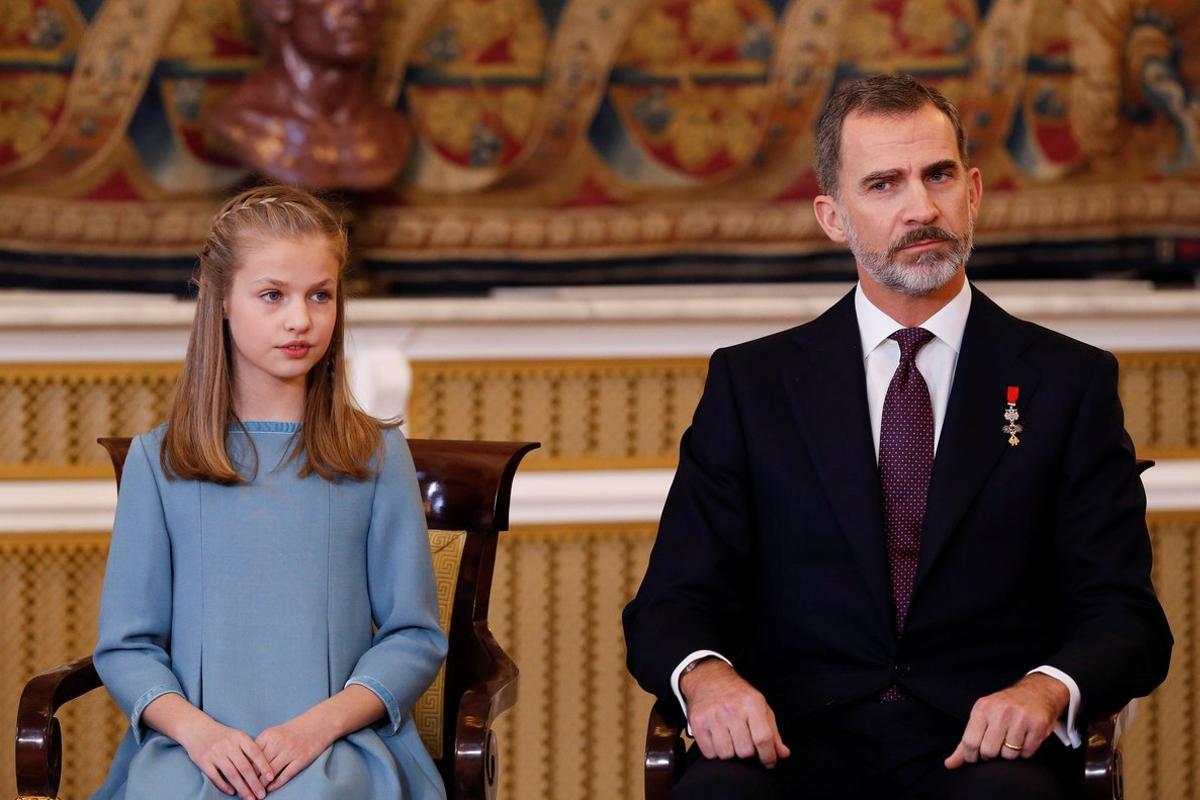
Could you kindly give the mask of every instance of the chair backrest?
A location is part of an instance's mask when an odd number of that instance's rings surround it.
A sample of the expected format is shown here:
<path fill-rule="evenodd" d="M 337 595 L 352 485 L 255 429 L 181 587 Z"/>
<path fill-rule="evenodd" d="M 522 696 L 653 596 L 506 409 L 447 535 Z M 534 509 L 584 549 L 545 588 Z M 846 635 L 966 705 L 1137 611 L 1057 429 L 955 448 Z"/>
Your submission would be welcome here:
<path fill-rule="evenodd" d="M 485 679 L 492 657 L 480 638 L 487 632 L 487 617 L 499 531 L 507 530 L 512 480 L 523 456 L 541 444 L 530 442 L 489 442 L 409 439 L 409 444 L 417 474 L 429 533 L 438 590 L 440 619 L 449 637 L 448 658 L 431 686 L 412 710 L 419 731 L 445 780 L 450 781 L 453 771 L 455 724 L 463 691 Z M 118 487 L 131 438 L 108 437 L 97 440 L 110 454 Z"/>

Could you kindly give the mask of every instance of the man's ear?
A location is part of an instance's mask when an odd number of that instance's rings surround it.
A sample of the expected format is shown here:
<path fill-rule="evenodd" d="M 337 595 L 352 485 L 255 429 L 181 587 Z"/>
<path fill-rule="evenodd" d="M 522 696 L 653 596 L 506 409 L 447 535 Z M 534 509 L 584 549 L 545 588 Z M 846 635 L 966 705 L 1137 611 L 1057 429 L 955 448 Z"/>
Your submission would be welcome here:
<path fill-rule="evenodd" d="M 819 195 L 813 199 L 814 214 L 819 224 L 829 239 L 842 244 L 847 242 L 842 215 L 836 199 L 828 195 Z"/>
<path fill-rule="evenodd" d="M 977 168 L 971 168 L 968 172 L 968 186 L 970 211 L 973 219 L 977 217 L 980 207 L 983 188 L 982 184 L 981 171 Z"/>

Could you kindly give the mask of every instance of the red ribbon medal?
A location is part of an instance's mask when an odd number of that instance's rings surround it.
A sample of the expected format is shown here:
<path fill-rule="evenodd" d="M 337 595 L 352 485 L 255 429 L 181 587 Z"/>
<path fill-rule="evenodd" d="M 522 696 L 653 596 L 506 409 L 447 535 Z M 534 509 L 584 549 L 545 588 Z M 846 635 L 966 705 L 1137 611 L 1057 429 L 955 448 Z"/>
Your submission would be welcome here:
<path fill-rule="evenodd" d="M 1008 443 L 1013 447 L 1021 443 L 1017 435 L 1023 431 L 1023 426 L 1018 423 L 1020 415 L 1016 407 L 1020 390 L 1020 386 L 1007 386 L 1007 408 L 1003 414 L 1007 424 L 1002 428 L 1003 432 L 1009 435 Z"/>

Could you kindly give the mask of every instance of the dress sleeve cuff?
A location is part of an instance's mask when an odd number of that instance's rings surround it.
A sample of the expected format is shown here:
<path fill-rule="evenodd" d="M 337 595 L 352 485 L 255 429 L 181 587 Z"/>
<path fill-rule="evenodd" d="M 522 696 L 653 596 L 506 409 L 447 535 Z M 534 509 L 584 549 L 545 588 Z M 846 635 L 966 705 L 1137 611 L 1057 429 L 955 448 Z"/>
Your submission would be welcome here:
<path fill-rule="evenodd" d="M 709 650 L 699 650 L 691 653 L 684 658 L 673 671 L 670 677 L 670 685 L 675 696 L 681 707 L 685 720 L 688 719 L 687 705 L 679 688 L 679 681 L 682 673 L 687 665 L 701 658 L 708 657 L 714 657 L 723 661 L 732 667 L 732 663 L 725 657 L 719 653 Z M 689 720 L 687 726 L 687 736 L 693 736 Z"/>
<path fill-rule="evenodd" d="M 136 744 L 141 745 L 149 728 L 140 721 L 146 707 L 153 701 L 166 694 L 176 694 L 183 696 L 182 692 L 178 686 L 167 684 L 161 684 L 146 691 L 137 700 L 130 715 L 130 723 Z"/>
<path fill-rule="evenodd" d="M 373 692 L 381 701 L 384 705 L 388 716 L 387 730 L 389 735 L 393 735 L 399 730 L 403 721 L 400 708 L 394 694 L 379 681 L 369 676 L 354 676 L 347 680 L 344 688 L 354 685 L 359 685 Z"/>
<path fill-rule="evenodd" d="M 1056 679 L 1065 685 L 1069 692 L 1069 702 L 1065 717 L 1057 720 L 1055 724 L 1054 733 L 1064 745 L 1075 749 L 1082 745 L 1082 738 L 1077 729 L 1076 716 L 1080 703 L 1081 695 L 1078 685 L 1068 674 L 1057 668 L 1043 664 L 1026 674 L 1040 673 Z"/>

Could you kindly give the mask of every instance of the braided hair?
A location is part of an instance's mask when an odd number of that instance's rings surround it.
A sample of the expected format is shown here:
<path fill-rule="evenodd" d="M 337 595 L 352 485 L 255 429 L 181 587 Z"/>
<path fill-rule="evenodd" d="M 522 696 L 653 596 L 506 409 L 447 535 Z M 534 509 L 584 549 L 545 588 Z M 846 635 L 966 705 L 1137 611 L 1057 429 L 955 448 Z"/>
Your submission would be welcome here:
<path fill-rule="evenodd" d="M 228 200 L 214 216 L 191 281 L 197 292 L 197 306 L 184 365 L 178 382 L 160 458 L 165 473 L 176 478 L 209 480 L 225 484 L 245 482 L 226 452 L 225 435 L 228 423 L 241 423 L 234 410 L 232 339 L 225 317 L 225 302 L 244 249 L 265 240 L 315 237 L 326 242 L 338 264 L 335 298 L 337 313 L 329 347 L 323 357 L 309 370 L 300 438 L 290 457 L 304 453 L 305 461 L 299 473 L 302 477 L 314 472 L 329 480 L 344 476 L 361 479 L 371 475 L 370 458 L 382 440 L 380 429 L 396 425 L 399 420 L 377 421 L 358 408 L 349 391 L 344 359 L 344 269 L 349 248 L 346 229 L 332 209 L 309 192 L 292 186 L 268 185 L 247 190 Z"/>

